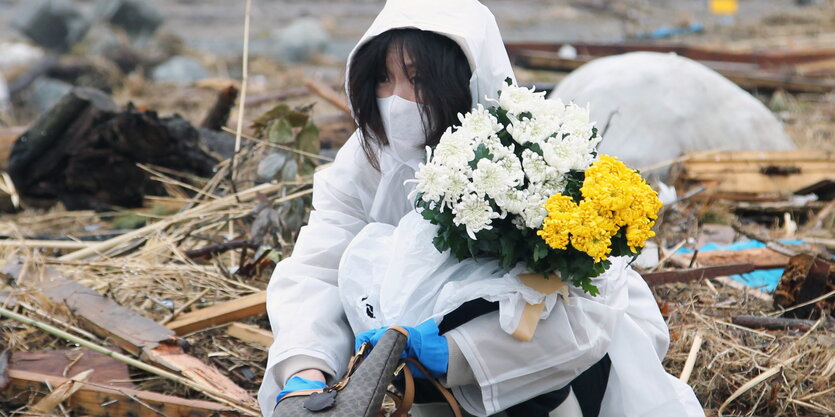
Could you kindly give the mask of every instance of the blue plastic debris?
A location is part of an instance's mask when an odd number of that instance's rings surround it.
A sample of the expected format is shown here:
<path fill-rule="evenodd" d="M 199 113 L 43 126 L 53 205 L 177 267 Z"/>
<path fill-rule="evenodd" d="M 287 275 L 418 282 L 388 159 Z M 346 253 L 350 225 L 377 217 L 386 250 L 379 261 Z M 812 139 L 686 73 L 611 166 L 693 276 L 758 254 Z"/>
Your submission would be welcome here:
<path fill-rule="evenodd" d="M 640 39 L 661 39 L 671 37 L 676 35 L 680 35 L 696 33 L 703 33 L 705 28 L 700 22 L 695 22 L 684 26 L 662 26 L 650 32 L 638 34 L 635 38 Z"/>
<path fill-rule="evenodd" d="M 778 268 L 774 269 L 768 269 L 756 270 L 749 273 L 729 276 L 730 278 L 749 286 L 757 288 L 770 293 L 776 289 L 784 270 L 783 268 Z M 725 250 L 736 251 L 750 249 L 763 248 L 767 246 L 764 242 L 753 240 L 742 241 L 727 245 L 720 245 L 708 243 L 699 248 L 699 252 L 706 252 L 716 250 Z M 798 245 L 804 243 L 800 240 L 780 240 L 781 243 L 789 245 Z M 690 253 L 695 252 L 691 249 L 683 248 L 676 253 Z"/>

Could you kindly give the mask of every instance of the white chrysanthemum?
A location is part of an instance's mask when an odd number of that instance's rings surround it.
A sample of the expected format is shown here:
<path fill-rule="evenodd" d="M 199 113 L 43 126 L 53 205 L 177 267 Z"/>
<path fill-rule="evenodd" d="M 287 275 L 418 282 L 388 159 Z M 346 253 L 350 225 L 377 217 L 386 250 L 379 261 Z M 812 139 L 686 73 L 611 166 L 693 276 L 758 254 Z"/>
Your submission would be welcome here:
<path fill-rule="evenodd" d="M 522 163 L 525 174 L 532 183 L 541 183 L 550 179 L 553 180 L 558 180 L 561 174 L 553 167 L 548 165 L 542 156 L 528 149 L 525 149 L 522 154 Z"/>
<path fill-rule="evenodd" d="M 566 184 L 565 177 L 561 176 L 556 179 L 549 179 L 540 183 L 531 183 L 528 188 L 530 194 L 538 195 L 546 199 L 557 193 L 564 193 Z"/>
<path fill-rule="evenodd" d="M 446 194 L 445 192 L 444 204 L 450 207 L 454 207 L 468 191 L 472 187 L 472 183 L 470 179 L 472 175 L 472 170 L 466 165 L 464 165 L 464 169 L 451 169 L 448 174 L 448 186 Z"/>
<path fill-rule="evenodd" d="M 448 191 L 450 180 L 450 169 L 442 165 L 432 162 L 424 164 L 420 164 L 415 176 L 416 186 L 414 192 L 423 193 L 422 198 L 425 202 L 437 201 Z"/>
<path fill-rule="evenodd" d="M 505 193 L 509 189 L 517 185 L 517 183 L 508 171 L 497 163 L 485 158 L 478 161 L 477 166 L 472 175 L 473 185 L 476 192 L 484 194 L 494 198 Z"/>
<path fill-rule="evenodd" d="M 548 165 L 554 167 L 559 173 L 563 174 L 573 169 L 578 170 L 584 170 L 592 163 L 592 157 L 591 153 L 594 149 L 595 141 L 590 141 L 587 139 L 581 139 L 574 136 L 569 136 L 561 140 L 553 140 L 540 146 L 543 152 L 543 157 Z"/>
<path fill-rule="evenodd" d="M 493 135 L 482 140 L 478 143 L 485 145 L 492 156 L 492 160 L 498 160 L 504 158 L 515 158 L 515 148 L 513 144 L 509 146 L 504 146 L 498 136 Z"/>
<path fill-rule="evenodd" d="M 544 119 L 556 121 L 560 121 L 563 119 L 566 108 L 565 104 L 558 98 L 547 98 L 549 99 L 542 100 L 536 108 L 532 110 L 533 116 L 537 119 Z"/>
<path fill-rule="evenodd" d="M 523 183 L 525 174 L 520 161 L 516 155 L 511 150 L 508 155 L 501 156 L 503 157 L 497 161 L 497 164 L 505 170 L 510 178 L 510 179 L 514 185 L 519 185 Z"/>
<path fill-rule="evenodd" d="M 549 121 L 545 120 L 524 118 L 523 120 L 511 120 L 511 124 L 507 126 L 507 130 L 516 142 L 524 145 L 530 143 L 541 144 L 559 129 L 558 121 L 554 120 Z"/>
<path fill-rule="evenodd" d="M 525 112 L 529 112 L 538 107 L 544 99 L 544 92 L 536 93 L 533 89 L 529 89 L 512 85 L 509 85 L 502 88 L 499 100 L 499 105 L 509 113 L 513 115 L 518 115 Z"/>
<path fill-rule="evenodd" d="M 505 193 L 496 197 L 495 200 L 497 205 L 503 210 L 512 214 L 521 215 L 528 206 L 529 194 L 529 190 L 521 190 L 514 188 L 509 190 Z"/>
<path fill-rule="evenodd" d="M 482 104 L 478 104 L 477 107 L 465 115 L 459 113 L 458 117 L 461 122 L 461 129 L 466 131 L 475 138 L 485 138 L 495 134 L 501 130 L 502 126 L 494 116 L 489 113 L 489 111 L 484 108 Z"/>
<path fill-rule="evenodd" d="M 539 229 L 548 213 L 546 209 L 543 207 L 548 198 L 537 194 L 531 194 L 528 200 L 527 205 L 522 214 L 526 227 L 533 229 Z"/>
<path fill-rule="evenodd" d="M 572 103 L 565 107 L 565 111 L 563 115 L 563 122 L 560 128 L 560 133 L 583 139 L 590 139 L 592 134 L 592 129 L 594 125 L 590 120 L 589 109 L 578 106 Z"/>
<path fill-rule="evenodd" d="M 475 232 L 492 229 L 491 221 L 501 216 L 493 210 L 489 203 L 482 195 L 471 193 L 464 196 L 461 200 L 451 211 L 454 215 L 453 222 L 457 225 L 464 225 L 468 234 L 471 239 L 476 240 Z"/>
<path fill-rule="evenodd" d="M 434 150 L 434 156 L 432 162 L 442 164 L 446 166 L 455 168 L 466 165 L 475 158 L 472 143 L 467 137 L 457 132 L 452 133 L 449 128 L 441 138 L 439 143 Z"/>

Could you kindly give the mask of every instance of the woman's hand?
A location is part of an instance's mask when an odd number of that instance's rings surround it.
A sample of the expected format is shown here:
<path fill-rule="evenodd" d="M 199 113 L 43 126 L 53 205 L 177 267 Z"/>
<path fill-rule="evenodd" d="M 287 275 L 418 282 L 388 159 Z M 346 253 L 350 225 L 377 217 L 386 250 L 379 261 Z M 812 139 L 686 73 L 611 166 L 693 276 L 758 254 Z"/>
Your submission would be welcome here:
<path fill-rule="evenodd" d="M 323 372 L 317 369 L 305 369 L 294 374 L 291 378 L 297 376 L 309 380 L 313 381 L 326 382 L 326 378 Z"/>
<path fill-rule="evenodd" d="M 430 319 L 414 327 L 402 326 L 409 334 L 403 357 L 409 357 L 417 359 L 430 373 L 434 377 L 438 377 L 447 373 L 449 358 L 448 342 L 444 336 L 439 335 L 439 330 L 434 320 Z M 357 334 L 355 341 L 355 345 L 357 349 L 365 342 L 369 342 L 374 347 L 388 328 L 382 327 Z M 418 369 L 411 369 L 416 377 L 425 377 Z"/>
<path fill-rule="evenodd" d="M 314 369 L 307 369 L 297 373 L 286 382 L 282 391 L 276 396 L 276 402 L 280 402 L 285 395 L 296 391 L 312 389 L 318 389 L 325 388 L 326 386 L 324 375 L 321 371 Z M 302 375 L 308 375 L 311 379 L 305 377 Z"/>

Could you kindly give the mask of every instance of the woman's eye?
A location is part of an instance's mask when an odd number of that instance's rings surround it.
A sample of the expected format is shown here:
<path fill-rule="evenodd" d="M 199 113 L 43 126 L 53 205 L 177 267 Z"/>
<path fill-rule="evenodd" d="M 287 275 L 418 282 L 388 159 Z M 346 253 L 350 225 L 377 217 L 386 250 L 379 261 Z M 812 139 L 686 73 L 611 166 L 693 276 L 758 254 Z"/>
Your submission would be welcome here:
<path fill-rule="evenodd" d="M 417 76 L 414 76 L 410 78 L 410 81 L 413 85 L 421 82 L 422 80 L 421 78 Z"/>
<path fill-rule="evenodd" d="M 378 77 L 378 83 L 385 83 L 389 82 L 389 77 L 386 75 L 381 75 L 379 76 Z"/>

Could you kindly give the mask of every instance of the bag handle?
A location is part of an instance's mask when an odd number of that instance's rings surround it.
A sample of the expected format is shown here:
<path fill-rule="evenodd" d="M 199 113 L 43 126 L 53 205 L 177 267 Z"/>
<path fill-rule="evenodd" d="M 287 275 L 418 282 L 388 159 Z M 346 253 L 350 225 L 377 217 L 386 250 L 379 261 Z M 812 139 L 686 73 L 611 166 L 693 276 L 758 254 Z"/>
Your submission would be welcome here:
<path fill-rule="evenodd" d="M 402 405 L 391 417 L 406 417 L 413 404 L 415 390 L 414 381 L 414 377 L 408 365 L 403 367 L 405 381 L 404 394 Z M 442 385 L 434 378 L 428 378 L 429 380 L 442 395 L 450 407 L 455 417 L 462 417 L 462 415 L 459 404 L 450 391 Z M 410 364 L 414 366 L 426 376 L 431 375 L 428 371 L 420 362 L 413 358 L 405 358 L 402 363 L 405 365 Z"/>

